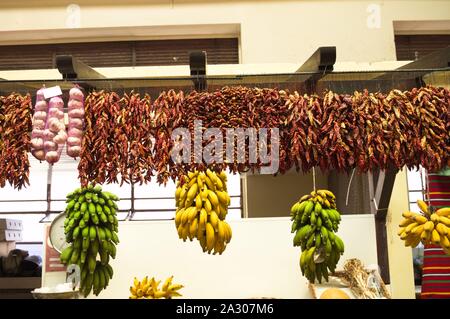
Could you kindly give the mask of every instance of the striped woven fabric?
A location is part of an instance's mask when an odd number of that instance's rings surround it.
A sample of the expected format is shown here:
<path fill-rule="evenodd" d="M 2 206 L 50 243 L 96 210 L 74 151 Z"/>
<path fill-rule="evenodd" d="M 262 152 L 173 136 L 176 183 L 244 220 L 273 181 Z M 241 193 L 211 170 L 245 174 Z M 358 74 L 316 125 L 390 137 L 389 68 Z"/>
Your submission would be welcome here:
<path fill-rule="evenodd" d="M 450 256 L 446 255 L 442 248 L 440 246 L 432 245 L 427 245 L 424 250 L 424 256 L 422 278 L 422 289 L 421 298 L 450 298 Z M 430 204 L 435 208 L 450 207 L 450 176 L 442 176 L 435 174 L 428 174 L 429 198 Z"/>

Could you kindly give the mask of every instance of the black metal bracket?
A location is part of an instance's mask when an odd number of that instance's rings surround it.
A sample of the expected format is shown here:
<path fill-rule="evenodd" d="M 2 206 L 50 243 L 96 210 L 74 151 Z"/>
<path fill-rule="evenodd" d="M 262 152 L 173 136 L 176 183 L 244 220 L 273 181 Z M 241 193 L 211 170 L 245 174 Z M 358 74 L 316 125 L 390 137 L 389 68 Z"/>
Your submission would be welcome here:
<path fill-rule="evenodd" d="M 370 209 L 375 218 L 375 222 L 377 245 L 377 257 L 380 270 L 380 274 L 384 282 L 388 284 L 390 283 L 389 263 L 387 237 L 386 220 L 388 209 L 397 171 L 393 169 L 389 169 L 385 171 L 379 171 L 376 182 L 376 187 L 375 185 L 373 172 L 368 171 L 368 181 L 370 201 Z"/>
<path fill-rule="evenodd" d="M 420 87 L 426 85 L 422 78 L 427 74 L 433 72 L 433 69 L 444 69 L 450 67 L 450 46 L 433 52 L 419 59 L 396 69 L 400 71 L 406 71 L 411 70 L 411 72 L 399 73 L 395 74 L 395 79 L 401 80 L 407 83 L 406 89 L 411 89 L 414 87 Z M 393 74 L 389 73 L 376 78 L 376 80 L 390 80 L 393 78 Z M 425 70 L 423 71 L 415 71 L 417 70 Z"/>
<path fill-rule="evenodd" d="M 190 74 L 196 91 L 203 91 L 207 89 L 206 71 L 207 59 L 207 55 L 206 51 L 192 51 L 189 56 Z"/>
<path fill-rule="evenodd" d="M 64 80 L 71 80 L 76 81 L 80 80 L 97 79 L 102 79 L 107 78 L 101 74 L 88 65 L 82 62 L 75 58 L 71 55 L 56 55 L 56 66 L 59 71 L 62 75 Z M 93 84 L 88 82 L 83 81 L 84 82 L 77 83 L 86 90 L 91 90 L 95 88 Z"/>
<path fill-rule="evenodd" d="M 336 46 L 329 46 L 325 47 L 319 47 L 302 65 L 295 73 L 308 72 L 315 72 L 310 77 L 305 80 L 305 85 L 307 93 L 311 94 L 316 92 L 317 82 L 328 73 L 330 73 L 333 71 L 336 60 Z"/>

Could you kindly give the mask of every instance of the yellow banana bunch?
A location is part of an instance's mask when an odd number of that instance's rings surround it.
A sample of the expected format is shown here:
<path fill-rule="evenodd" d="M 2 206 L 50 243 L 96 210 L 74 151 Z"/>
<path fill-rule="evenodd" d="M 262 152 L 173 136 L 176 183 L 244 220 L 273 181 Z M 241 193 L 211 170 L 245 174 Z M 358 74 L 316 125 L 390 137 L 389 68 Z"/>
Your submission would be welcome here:
<path fill-rule="evenodd" d="M 231 239 L 232 235 L 231 227 L 225 220 L 230 202 L 230 197 L 227 192 L 226 182 L 227 180 L 226 173 L 223 171 L 218 174 L 208 169 L 205 172 L 201 171 L 190 172 L 184 178 L 185 182 L 182 186 L 179 182 L 175 194 L 176 204 L 177 208 L 175 216 L 175 224 L 179 237 L 185 241 L 189 238 L 192 242 L 193 238 L 197 238 L 204 252 L 222 254 Z"/>
<path fill-rule="evenodd" d="M 344 243 L 335 233 L 338 229 L 341 218 L 340 214 L 336 208 L 335 196 L 330 190 L 316 190 L 307 195 L 301 197 L 291 208 L 291 215 L 292 225 L 291 232 L 295 234 L 293 241 L 294 246 L 300 246 L 302 251 L 300 258 L 300 268 L 304 276 L 311 282 L 315 282 L 316 278 L 321 284 L 322 278 L 327 282 L 329 271 L 334 272 L 337 264 L 344 251 Z"/>
<path fill-rule="evenodd" d="M 149 280 L 147 275 L 141 282 L 135 276 L 133 286 L 130 287 L 130 295 L 129 299 L 158 299 L 162 298 L 171 299 L 172 297 L 183 296 L 177 291 L 184 287 L 180 284 L 172 284 L 173 276 L 166 279 L 161 289 L 159 289 L 160 281 L 156 281 L 154 277 Z"/>
<path fill-rule="evenodd" d="M 405 241 L 405 246 L 416 247 L 421 241 L 423 245 L 430 244 L 440 245 L 450 256 L 450 207 L 441 208 L 434 211 L 423 200 L 418 200 L 417 203 L 422 213 L 409 212 L 405 212 L 401 215 L 405 218 L 400 222 L 398 234 L 401 239 Z"/>

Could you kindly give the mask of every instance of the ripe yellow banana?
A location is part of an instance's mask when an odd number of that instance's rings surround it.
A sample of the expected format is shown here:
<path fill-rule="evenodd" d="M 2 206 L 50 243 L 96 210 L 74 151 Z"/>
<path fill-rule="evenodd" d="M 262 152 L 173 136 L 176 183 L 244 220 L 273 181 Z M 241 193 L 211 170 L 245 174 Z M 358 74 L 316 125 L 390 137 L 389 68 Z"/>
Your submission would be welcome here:
<path fill-rule="evenodd" d="M 196 237 L 197 236 L 198 228 L 198 220 L 196 217 L 191 223 L 189 227 L 189 237 L 192 238 Z"/>
<path fill-rule="evenodd" d="M 424 225 L 424 230 L 430 232 L 434 229 L 434 223 L 431 221 L 427 221 Z"/>
<path fill-rule="evenodd" d="M 429 243 L 431 236 L 431 231 L 425 231 L 425 230 L 421 233 L 420 237 L 423 244 L 425 245 Z"/>
<path fill-rule="evenodd" d="M 180 239 L 182 239 L 183 232 L 182 232 L 184 227 L 182 226 L 184 225 L 179 225 L 177 229 L 177 232 Z"/>
<path fill-rule="evenodd" d="M 157 299 L 161 298 L 166 297 L 167 293 L 168 292 L 162 291 L 156 291 L 154 294 L 154 298 Z"/>
<path fill-rule="evenodd" d="M 450 242 L 447 236 L 441 234 L 440 239 L 440 243 L 443 248 L 450 249 Z"/>
<path fill-rule="evenodd" d="M 227 222 L 223 221 L 224 227 L 225 225 L 225 230 L 227 234 L 226 237 L 226 241 L 227 245 L 231 240 L 232 236 L 232 230 L 230 226 Z"/>
<path fill-rule="evenodd" d="M 197 177 L 197 181 L 198 189 L 202 189 L 204 185 L 204 175 L 202 178 L 202 174 L 199 174 Z"/>
<path fill-rule="evenodd" d="M 222 253 L 225 249 L 225 243 L 222 241 L 216 240 L 214 247 L 214 254 L 218 253 L 219 255 L 222 254 Z"/>
<path fill-rule="evenodd" d="M 426 217 L 418 214 L 417 214 L 413 216 L 414 221 L 419 224 L 423 224 L 427 222 L 429 220 Z"/>
<path fill-rule="evenodd" d="M 206 238 L 207 250 L 210 251 L 214 248 L 215 240 L 215 232 L 213 226 L 209 223 L 207 223 L 206 226 Z"/>
<path fill-rule="evenodd" d="M 170 291 L 176 291 L 184 287 L 183 285 L 179 284 L 173 284 L 175 285 L 170 285 L 167 290 Z"/>
<path fill-rule="evenodd" d="M 228 205 L 229 197 L 227 193 L 223 191 L 216 191 L 216 194 L 219 200 L 220 204 L 225 205 L 225 206 Z"/>
<path fill-rule="evenodd" d="M 202 189 L 200 194 L 201 196 L 202 201 L 205 201 L 207 199 L 208 195 L 208 189 L 206 185 L 204 185 L 203 189 Z"/>
<path fill-rule="evenodd" d="M 218 191 L 219 189 L 219 191 L 224 189 L 224 185 L 221 180 L 221 179 L 216 176 L 215 181 L 216 191 Z"/>
<path fill-rule="evenodd" d="M 410 224 L 405 228 L 405 233 L 409 234 L 413 228 L 419 225 L 418 223 L 414 222 Z"/>
<path fill-rule="evenodd" d="M 198 175 L 198 171 L 193 171 L 195 172 L 190 171 L 189 173 L 188 171 L 188 177 L 190 180 L 197 176 Z"/>
<path fill-rule="evenodd" d="M 177 204 L 180 198 L 180 194 L 182 190 L 182 188 L 181 187 L 178 187 L 176 188 L 175 197 L 176 202 Z"/>
<path fill-rule="evenodd" d="M 187 194 L 187 185 L 183 185 L 181 188 L 179 199 L 179 202 L 183 204 L 184 206 L 183 202 L 184 204 Z"/>
<path fill-rule="evenodd" d="M 407 212 L 403 212 L 402 215 L 404 218 L 410 218 L 412 217 L 414 213 L 409 211 L 405 211 Z"/>
<path fill-rule="evenodd" d="M 445 208 L 441 208 L 437 210 L 436 211 L 435 213 L 440 216 L 444 216 L 446 217 L 450 215 L 450 207 L 443 207 Z"/>
<path fill-rule="evenodd" d="M 405 227 L 414 222 L 413 220 L 409 219 L 404 219 L 399 223 L 399 227 Z"/>
<path fill-rule="evenodd" d="M 432 215 L 431 213 L 430 219 L 432 222 L 437 223 L 438 223 L 440 219 L 439 215 L 438 215 L 434 213 Z"/>
<path fill-rule="evenodd" d="M 411 233 L 415 235 L 416 236 L 420 236 L 424 230 L 424 226 L 422 225 L 421 225 L 414 227 L 411 231 Z"/>
<path fill-rule="evenodd" d="M 187 219 L 188 217 L 188 222 L 191 223 L 192 223 L 192 222 L 197 216 L 200 210 L 196 210 L 198 209 L 194 206 L 192 206 L 188 208 L 189 212 L 188 215 Z"/>
<path fill-rule="evenodd" d="M 207 175 L 214 184 L 216 184 L 216 179 L 218 178 L 215 172 L 214 172 L 209 169 L 207 169 L 206 172 Z"/>
<path fill-rule="evenodd" d="M 187 197 L 185 203 L 185 207 L 187 208 L 191 206 L 196 196 L 198 189 L 198 187 L 196 183 L 190 187 L 188 193 L 187 192 Z"/>
<path fill-rule="evenodd" d="M 135 277 L 134 276 L 134 282 L 133 282 L 135 289 L 136 287 L 135 291 L 136 290 L 140 288 L 140 281 Z"/>
<path fill-rule="evenodd" d="M 422 212 L 426 214 L 427 215 L 429 215 L 428 205 L 422 200 L 417 200 L 417 204 Z"/>
<path fill-rule="evenodd" d="M 440 236 L 439 232 L 435 229 L 434 228 L 431 234 L 431 240 L 434 244 L 439 245 L 440 241 Z"/>
<path fill-rule="evenodd" d="M 214 210 L 212 211 L 211 212 L 209 216 L 209 221 L 215 230 L 217 230 L 218 229 L 219 217 L 218 217 L 216 212 Z"/>
<path fill-rule="evenodd" d="M 450 219 L 441 215 L 439 215 L 439 221 L 448 227 L 450 227 Z M 437 212 L 436 213 L 437 215 Z"/>
<path fill-rule="evenodd" d="M 180 211 L 181 217 L 180 216 L 181 220 L 181 225 L 185 225 L 188 221 L 188 219 L 189 211 L 186 209 L 181 212 Z"/>
<path fill-rule="evenodd" d="M 410 246 L 411 247 L 416 247 L 412 245 L 416 242 L 416 239 L 418 239 L 414 236 L 409 236 L 409 237 L 405 239 L 405 243 L 404 243 L 406 247 Z M 420 238 L 419 239 L 420 241 Z"/>
<path fill-rule="evenodd" d="M 165 280 L 164 285 L 163 283 L 162 289 L 163 291 L 167 291 L 169 286 L 170 286 L 174 276 L 173 275 L 171 276 Z"/>
<path fill-rule="evenodd" d="M 443 224 L 441 223 L 437 223 L 435 227 L 435 228 L 439 233 L 439 234 L 443 236 L 447 235 L 448 231 L 447 227 Z"/>
<path fill-rule="evenodd" d="M 215 207 L 219 206 L 219 201 L 218 197 L 214 191 L 210 190 L 209 190 L 208 194 L 208 198 L 210 201 L 213 207 Z"/>
<path fill-rule="evenodd" d="M 182 225 L 179 227 L 182 227 L 181 233 L 181 237 L 183 241 L 186 241 L 189 236 L 189 226 L 187 223 L 186 225 Z"/>
<path fill-rule="evenodd" d="M 181 218 L 182 214 L 181 214 L 184 210 L 184 208 L 180 209 L 178 209 L 175 216 L 175 222 L 177 228 L 181 223 Z"/>
<path fill-rule="evenodd" d="M 212 180 L 207 176 L 205 176 L 205 182 L 206 184 L 208 189 L 214 191 L 215 191 L 215 186 Z"/>
<path fill-rule="evenodd" d="M 208 214 L 212 211 L 213 208 L 211 203 L 209 199 L 205 199 L 207 200 L 204 200 L 204 208 Z"/>
<path fill-rule="evenodd" d="M 227 208 L 223 205 L 219 205 L 218 210 L 219 210 L 218 214 L 220 219 L 223 220 L 225 220 L 227 213 Z"/>
<path fill-rule="evenodd" d="M 224 184 L 227 182 L 227 176 L 225 171 L 221 171 L 219 174 L 219 176 Z"/>
<path fill-rule="evenodd" d="M 197 195 L 195 199 L 195 204 L 198 211 L 200 211 L 203 205 L 203 203 L 200 193 L 198 194 Z"/>
<path fill-rule="evenodd" d="M 226 236 L 227 236 L 225 228 L 224 222 L 219 220 L 218 222 L 217 229 L 217 233 L 218 241 L 223 242 L 227 241 L 226 240 Z"/>

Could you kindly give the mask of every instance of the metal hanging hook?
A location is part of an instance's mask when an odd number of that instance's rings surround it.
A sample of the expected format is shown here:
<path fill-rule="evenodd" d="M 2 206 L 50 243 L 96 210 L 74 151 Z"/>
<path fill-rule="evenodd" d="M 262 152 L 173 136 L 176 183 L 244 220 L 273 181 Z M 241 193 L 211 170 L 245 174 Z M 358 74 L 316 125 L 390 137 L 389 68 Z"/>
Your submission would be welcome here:
<path fill-rule="evenodd" d="M 346 206 L 348 206 L 349 194 L 349 193 L 351 186 L 354 175 L 356 169 L 354 168 L 353 170 L 348 184 L 346 198 Z"/>

